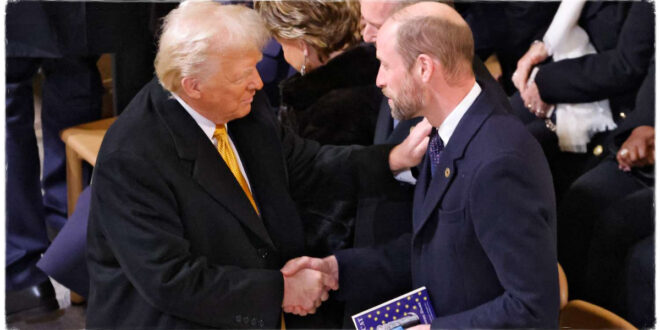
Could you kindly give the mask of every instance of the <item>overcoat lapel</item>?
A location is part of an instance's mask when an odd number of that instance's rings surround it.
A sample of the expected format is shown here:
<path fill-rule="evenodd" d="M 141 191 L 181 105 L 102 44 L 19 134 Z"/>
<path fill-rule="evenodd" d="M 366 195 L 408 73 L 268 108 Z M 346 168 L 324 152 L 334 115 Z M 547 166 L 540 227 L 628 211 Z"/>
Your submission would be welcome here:
<path fill-rule="evenodd" d="M 216 201 L 228 210 L 252 232 L 274 249 L 276 249 L 261 219 L 254 210 L 250 202 L 217 150 L 204 134 L 185 110 L 174 98 L 168 98 L 169 93 L 163 92 L 162 102 L 155 107 L 166 125 L 172 134 L 179 157 L 184 161 L 192 162 L 192 178 Z"/>
<path fill-rule="evenodd" d="M 478 130 L 493 111 L 493 107 L 489 105 L 489 98 L 483 90 L 482 92 L 464 115 L 453 133 L 449 142 L 442 153 L 440 159 L 440 163 L 436 175 L 431 180 L 430 166 L 428 157 L 425 157 L 424 166 L 420 175 L 420 179 L 416 187 L 415 206 L 420 211 L 413 212 L 413 231 L 414 237 L 420 231 L 431 216 L 434 210 L 438 209 L 438 206 L 457 173 L 456 162 L 462 158 L 469 143 Z M 420 203 L 417 198 L 422 198 Z"/>

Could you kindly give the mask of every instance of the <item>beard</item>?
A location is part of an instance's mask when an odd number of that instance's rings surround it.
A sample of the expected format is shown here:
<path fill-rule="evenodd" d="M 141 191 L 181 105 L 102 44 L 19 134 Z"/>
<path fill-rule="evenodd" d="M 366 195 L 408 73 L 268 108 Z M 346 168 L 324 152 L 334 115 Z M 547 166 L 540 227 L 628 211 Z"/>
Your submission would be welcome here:
<path fill-rule="evenodd" d="M 396 97 L 390 97 L 388 91 L 384 89 L 384 93 L 390 100 L 389 104 L 391 108 L 391 114 L 393 118 L 399 121 L 411 119 L 420 115 L 417 115 L 423 107 L 424 103 L 422 95 L 422 86 L 410 76 L 407 76 L 403 79 L 400 91 Z"/>

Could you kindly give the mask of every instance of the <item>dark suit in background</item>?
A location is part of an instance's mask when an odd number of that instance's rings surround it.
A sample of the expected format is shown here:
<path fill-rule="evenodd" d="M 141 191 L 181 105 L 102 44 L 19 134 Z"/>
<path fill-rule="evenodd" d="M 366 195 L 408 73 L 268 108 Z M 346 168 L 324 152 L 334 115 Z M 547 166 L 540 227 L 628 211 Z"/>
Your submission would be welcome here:
<path fill-rule="evenodd" d="M 634 109 L 636 95 L 649 67 L 649 63 L 654 51 L 654 19 L 653 6 L 647 2 L 605 2 L 595 1 L 586 3 L 577 24 L 585 30 L 598 53 L 540 65 L 535 81 L 543 101 L 548 104 L 565 103 L 583 103 L 609 99 L 611 109 L 614 121 L 620 126 Z M 518 92 L 511 99 L 514 112 L 527 126 L 532 133 L 541 143 L 548 159 L 555 179 L 555 188 L 559 197 L 576 178 L 595 165 L 607 155 L 603 152 L 611 135 L 606 132 L 596 134 L 588 145 L 586 154 L 565 153 L 559 150 L 556 134 L 547 129 L 543 120 L 538 119 L 523 105 Z"/>
<path fill-rule="evenodd" d="M 344 299 L 356 299 L 377 292 L 401 290 L 412 282 L 412 288 L 426 286 L 438 317 L 431 326 L 435 328 L 497 328 L 556 327 L 559 304 L 555 244 L 555 204 L 550 173 L 540 148 L 524 128 L 500 106 L 496 94 L 485 88 L 461 120 L 441 155 L 438 173 L 431 180 L 428 156 L 424 160 L 415 191 L 413 211 L 412 243 L 403 237 L 386 247 L 345 250 L 336 253 L 339 269 L 340 293 Z M 411 255 L 410 263 L 396 264 L 397 260 L 404 260 Z M 530 170 L 517 171 L 521 164 Z"/>
<path fill-rule="evenodd" d="M 115 52 L 130 47 L 131 42 L 144 43 L 142 38 L 148 31 L 139 29 L 146 4 L 132 4 L 126 5 L 74 2 L 66 3 L 44 2 L 15 2 L 7 5 L 6 28 L 7 45 L 6 134 L 7 176 L 7 214 L 6 287 L 8 291 L 21 290 L 41 283 L 47 287 L 47 277 L 34 266 L 49 242 L 47 228 L 57 232 L 65 223 L 67 202 L 66 198 L 64 146 L 59 136 L 61 130 L 70 126 L 99 119 L 101 115 L 101 97 L 103 89 L 96 63 L 101 53 Z M 40 164 L 34 127 L 33 79 L 40 69 L 45 79 L 42 86 L 41 125 L 43 136 L 43 175 L 40 181 Z M 8 301 L 8 315 L 16 311 L 14 304 L 23 298 L 11 297 Z M 140 81 L 133 71 L 132 81 Z M 52 293 L 43 292 L 41 296 L 49 297 Z"/>
<path fill-rule="evenodd" d="M 333 175 L 343 170 L 349 172 L 354 169 L 347 161 L 358 155 L 387 167 L 387 146 L 359 152 L 351 148 L 321 147 L 316 142 L 303 140 L 278 126 L 263 93 L 256 94 L 250 115 L 227 123 L 228 129 L 244 167 L 260 216 L 256 214 L 249 201 L 213 145 L 179 103 L 154 80 L 143 89 L 106 134 L 95 169 L 88 237 L 88 264 L 91 278 L 87 327 L 128 327 L 189 328 L 212 327 L 237 328 L 279 327 L 283 290 L 283 279 L 279 270 L 288 259 L 304 254 L 304 241 L 302 225 L 292 198 L 306 193 L 312 185 L 323 184 L 331 190 L 334 182 L 353 182 L 350 175 Z M 287 327 L 309 326 L 310 320 L 287 316 Z"/>
<path fill-rule="evenodd" d="M 513 1 L 462 1 L 455 3 L 455 8 L 464 18 L 472 30 L 475 44 L 475 53 L 482 61 L 486 61 L 492 54 L 496 55 L 502 71 L 502 75 L 499 80 L 508 96 L 515 92 L 511 77 L 517 66 L 517 62 L 529 48 L 533 41 L 542 39 L 543 34 L 549 25 L 558 6 L 557 2 Z"/>

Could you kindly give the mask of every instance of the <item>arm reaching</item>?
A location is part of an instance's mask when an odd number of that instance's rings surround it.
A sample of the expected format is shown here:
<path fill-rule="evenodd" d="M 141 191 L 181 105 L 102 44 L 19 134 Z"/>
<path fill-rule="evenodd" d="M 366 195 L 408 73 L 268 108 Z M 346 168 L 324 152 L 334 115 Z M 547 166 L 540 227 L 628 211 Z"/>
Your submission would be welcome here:
<path fill-rule="evenodd" d="M 420 163 L 426 151 L 429 141 L 429 135 L 431 131 L 431 125 L 425 118 L 411 130 L 411 132 L 403 142 L 392 149 L 389 155 L 389 165 L 393 173 L 397 173 L 417 165 Z"/>

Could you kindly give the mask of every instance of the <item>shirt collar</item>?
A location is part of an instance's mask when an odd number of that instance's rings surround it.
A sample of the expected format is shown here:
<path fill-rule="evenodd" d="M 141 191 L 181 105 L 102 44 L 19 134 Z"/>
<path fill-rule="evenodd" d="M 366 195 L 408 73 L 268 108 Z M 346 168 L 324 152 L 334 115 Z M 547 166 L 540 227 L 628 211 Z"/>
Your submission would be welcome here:
<path fill-rule="evenodd" d="M 470 91 L 463 99 L 451 112 L 443 122 L 438 128 L 438 133 L 443 142 L 446 147 L 448 142 L 461 119 L 474 102 L 481 92 L 481 88 L 477 82 L 475 81 L 474 85 Z"/>
<path fill-rule="evenodd" d="M 200 114 L 191 107 L 185 102 L 176 94 L 172 93 L 174 97 L 181 105 L 191 116 L 209 139 L 213 143 L 215 143 L 213 139 L 213 135 L 216 128 L 216 124 Z"/>

